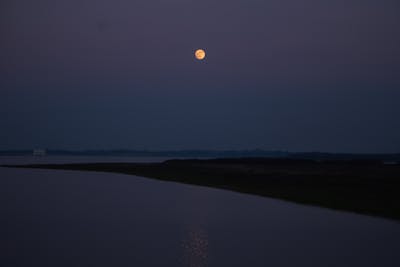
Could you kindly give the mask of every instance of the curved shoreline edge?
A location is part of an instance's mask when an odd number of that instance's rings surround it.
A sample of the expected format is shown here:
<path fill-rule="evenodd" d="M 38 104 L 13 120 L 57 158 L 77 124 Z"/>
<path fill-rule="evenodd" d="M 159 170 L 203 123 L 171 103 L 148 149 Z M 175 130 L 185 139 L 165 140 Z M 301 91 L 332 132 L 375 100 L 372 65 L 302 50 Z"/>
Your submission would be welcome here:
<path fill-rule="evenodd" d="M 400 221 L 400 165 L 386 165 L 377 161 L 325 161 L 257 158 L 242 158 L 236 159 L 182 160 L 170 160 L 159 163 L 90 163 L 56 164 L 10 165 L 2 165 L 2 167 L 52 169 L 108 172 L 128 174 L 166 181 L 205 186 L 284 200 L 292 202 L 380 217 Z"/>

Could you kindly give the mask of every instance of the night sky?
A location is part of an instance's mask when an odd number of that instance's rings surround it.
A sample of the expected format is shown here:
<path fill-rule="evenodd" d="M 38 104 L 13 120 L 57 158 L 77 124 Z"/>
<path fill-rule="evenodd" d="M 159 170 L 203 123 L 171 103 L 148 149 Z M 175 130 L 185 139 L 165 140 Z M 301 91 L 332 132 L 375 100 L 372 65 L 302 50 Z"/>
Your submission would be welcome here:
<path fill-rule="evenodd" d="M 1 0 L 0 5 L 0 149 L 59 148 L 64 149 L 255 149 L 301 151 L 354 152 L 400 152 L 400 4 L 398 0 L 270 0 L 206 0 L 202 1 L 182 0 L 68 0 Z M 194 51 L 202 47 L 208 55 L 202 62 L 194 58 Z"/>

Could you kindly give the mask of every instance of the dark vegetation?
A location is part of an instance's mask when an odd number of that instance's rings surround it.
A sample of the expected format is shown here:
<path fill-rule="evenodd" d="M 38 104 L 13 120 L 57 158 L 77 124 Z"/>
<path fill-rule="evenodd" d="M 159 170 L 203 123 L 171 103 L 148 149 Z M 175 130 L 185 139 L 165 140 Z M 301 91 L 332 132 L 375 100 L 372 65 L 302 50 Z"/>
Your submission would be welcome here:
<path fill-rule="evenodd" d="M 161 180 L 206 186 L 263 196 L 282 199 L 295 202 L 313 205 L 400 220 L 400 164 L 385 164 L 379 160 L 322 160 L 296 159 L 245 158 L 235 159 L 183 160 L 169 160 L 162 163 L 112 163 L 41 165 L 7 166 L 12 167 L 81 170 L 122 173 L 147 177 Z"/>

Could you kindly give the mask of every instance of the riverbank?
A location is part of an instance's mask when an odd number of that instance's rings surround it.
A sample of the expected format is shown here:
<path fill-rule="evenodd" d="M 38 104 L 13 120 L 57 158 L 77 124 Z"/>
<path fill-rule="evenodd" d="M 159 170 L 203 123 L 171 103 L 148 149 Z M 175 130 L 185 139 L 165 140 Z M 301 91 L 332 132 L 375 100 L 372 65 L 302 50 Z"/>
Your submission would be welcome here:
<path fill-rule="evenodd" d="M 156 179 L 219 188 L 245 193 L 281 199 L 294 202 L 319 206 L 323 207 L 400 220 L 400 164 L 384 164 L 380 161 L 368 160 L 326 161 L 256 158 L 242 158 L 239 159 L 185 160 L 171 160 L 160 163 L 100 163 L 76 164 L 7 165 L 6 167 L 77 170 L 123 173 L 135 175 Z"/>

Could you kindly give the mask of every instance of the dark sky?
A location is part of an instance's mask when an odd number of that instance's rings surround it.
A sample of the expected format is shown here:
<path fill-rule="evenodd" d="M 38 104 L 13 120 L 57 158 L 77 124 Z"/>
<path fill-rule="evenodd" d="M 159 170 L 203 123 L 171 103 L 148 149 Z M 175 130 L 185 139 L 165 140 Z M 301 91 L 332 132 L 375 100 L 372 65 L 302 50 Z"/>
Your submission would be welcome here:
<path fill-rule="evenodd" d="M 182 0 L 68 0 L 1 0 L 0 6 L 0 149 L 47 148 L 80 149 L 251 149 L 256 148 L 272 150 L 348 152 L 400 152 L 400 3 L 396 0 L 270 0 L 206 0 L 202 1 Z M 196 48 L 205 48 L 208 57 L 203 61 L 194 60 L 193 54 Z"/>

